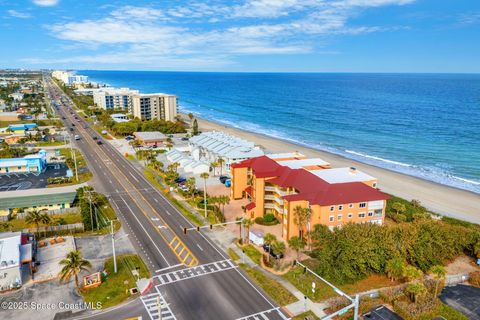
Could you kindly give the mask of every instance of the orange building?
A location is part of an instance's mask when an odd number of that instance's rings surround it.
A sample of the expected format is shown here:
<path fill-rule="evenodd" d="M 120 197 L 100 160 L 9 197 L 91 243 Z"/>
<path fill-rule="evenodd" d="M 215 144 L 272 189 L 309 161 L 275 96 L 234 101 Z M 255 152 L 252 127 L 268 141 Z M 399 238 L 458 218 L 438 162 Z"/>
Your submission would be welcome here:
<path fill-rule="evenodd" d="M 273 213 L 282 225 L 282 236 L 285 241 L 311 229 L 316 224 L 326 225 L 331 229 L 350 222 L 355 223 L 371 223 L 382 224 L 384 220 L 387 196 L 383 193 L 376 189 L 377 183 L 376 179 L 354 168 L 331 168 L 329 164 L 320 159 L 310 159 L 294 154 L 281 154 L 263 156 L 242 161 L 231 166 L 232 183 L 231 194 L 232 199 L 248 198 L 250 202 L 246 207 L 246 213 L 248 218 L 260 217 L 267 213 Z M 311 209 L 310 220 L 304 226 L 297 226 L 295 222 L 296 207 Z"/>

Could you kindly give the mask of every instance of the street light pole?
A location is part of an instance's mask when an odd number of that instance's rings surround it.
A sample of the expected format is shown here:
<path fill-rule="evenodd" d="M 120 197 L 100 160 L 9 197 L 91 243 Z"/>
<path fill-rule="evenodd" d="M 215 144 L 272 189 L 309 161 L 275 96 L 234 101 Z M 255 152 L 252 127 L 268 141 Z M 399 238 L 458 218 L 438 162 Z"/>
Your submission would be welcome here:
<path fill-rule="evenodd" d="M 115 243 L 114 231 L 113 224 L 113 220 L 110 220 L 111 228 L 112 246 L 113 255 L 114 267 L 114 273 L 117 273 L 117 264 L 116 260 Z"/>

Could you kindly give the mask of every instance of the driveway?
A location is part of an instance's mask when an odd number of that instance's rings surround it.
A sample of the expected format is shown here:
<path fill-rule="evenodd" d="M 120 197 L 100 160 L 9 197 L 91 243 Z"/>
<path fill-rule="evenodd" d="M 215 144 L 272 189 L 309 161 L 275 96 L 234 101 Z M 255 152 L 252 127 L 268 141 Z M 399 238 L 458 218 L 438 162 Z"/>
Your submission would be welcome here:
<path fill-rule="evenodd" d="M 454 286 L 445 287 L 440 296 L 441 301 L 462 313 L 470 319 L 475 320 L 480 320 L 480 288 L 475 287 L 461 284 Z"/>

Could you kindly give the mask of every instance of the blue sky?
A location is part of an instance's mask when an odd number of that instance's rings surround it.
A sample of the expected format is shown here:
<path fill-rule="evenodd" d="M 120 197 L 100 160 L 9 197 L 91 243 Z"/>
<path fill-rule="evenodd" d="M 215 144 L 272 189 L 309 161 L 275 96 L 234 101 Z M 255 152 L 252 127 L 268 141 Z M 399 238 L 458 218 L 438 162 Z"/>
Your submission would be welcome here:
<path fill-rule="evenodd" d="M 0 0 L 0 67 L 94 69 L 143 70 L 242 71 L 359 72 L 480 72 L 480 0 L 238 0 L 234 1 L 212 0 L 169 1 L 21 0 Z"/>

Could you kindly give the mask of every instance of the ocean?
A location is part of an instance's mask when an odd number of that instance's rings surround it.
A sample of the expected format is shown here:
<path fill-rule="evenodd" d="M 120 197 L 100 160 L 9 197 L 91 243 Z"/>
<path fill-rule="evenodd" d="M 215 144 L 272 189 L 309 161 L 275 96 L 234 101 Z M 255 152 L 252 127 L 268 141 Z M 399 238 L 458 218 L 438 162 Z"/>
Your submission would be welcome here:
<path fill-rule="evenodd" d="M 118 87 L 129 87 L 146 93 L 163 92 L 178 95 L 180 111 L 193 113 L 201 118 L 337 154 L 366 163 L 480 194 L 480 74 L 369 74 L 327 73 L 223 73 L 189 72 L 107 71 L 78 70 L 79 74 L 90 76 L 90 80 Z"/>

